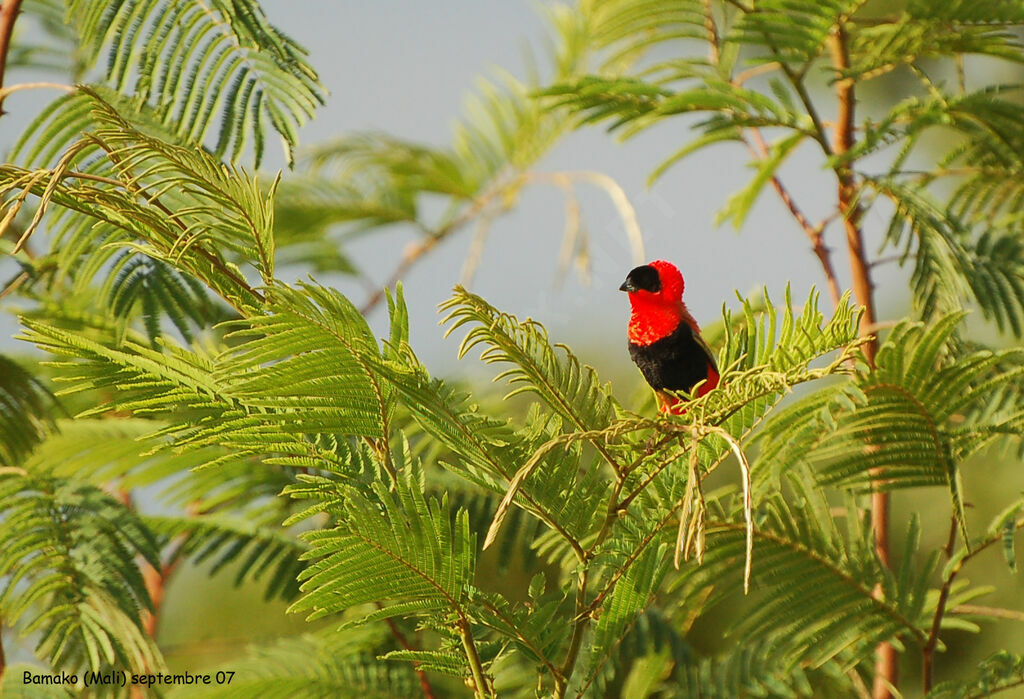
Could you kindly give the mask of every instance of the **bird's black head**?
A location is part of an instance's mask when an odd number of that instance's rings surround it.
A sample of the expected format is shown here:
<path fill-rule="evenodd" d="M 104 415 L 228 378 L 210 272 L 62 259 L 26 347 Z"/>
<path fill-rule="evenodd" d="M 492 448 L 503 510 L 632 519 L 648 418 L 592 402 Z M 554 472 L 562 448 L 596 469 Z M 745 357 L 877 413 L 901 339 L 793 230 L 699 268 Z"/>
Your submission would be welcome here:
<path fill-rule="evenodd" d="M 631 293 L 638 291 L 645 291 L 653 293 L 659 292 L 662 287 L 661 280 L 657 269 L 650 265 L 645 265 L 637 267 L 630 271 L 626 279 L 618 290 Z"/>

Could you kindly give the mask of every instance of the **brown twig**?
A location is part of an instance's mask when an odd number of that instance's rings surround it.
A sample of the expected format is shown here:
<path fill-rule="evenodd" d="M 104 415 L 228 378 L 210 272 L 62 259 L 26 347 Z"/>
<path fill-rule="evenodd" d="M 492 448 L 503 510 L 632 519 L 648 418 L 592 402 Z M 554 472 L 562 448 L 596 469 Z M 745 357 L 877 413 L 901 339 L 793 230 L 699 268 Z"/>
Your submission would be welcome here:
<path fill-rule="evenodd" d="M 591 617 L 590 613 L 585 613 L 587 590 L 590 570 L 589 566 L 583 568 L 578 577 L 574 607 L 575 617 L 573 621 L 569 645 L 563 662 L 554 678 L 555 686 L 555 697 L 562 699 L 565 695 L 568 688 L 568 682 L 572 675 L 582 643 L 583 637 Z M 620 480 L 616 485 L 621 485 Z"/>
<path fill-rule="evenodd" d="M 144 560 L 140 560 L 140 568 L 145 586 L 151 602 L 151 611 L 142 610 L 142 626 L 148 636 L 155 641 L 160 611 L 164 600 L 167 582 L 179 566 L 189 534 L 186 532 L 177 537 L 173 548 L 158 569 Z M 121 488 L 117 488 L 116 493 L 118 498 L 126 508 L 134 510 L 132 491 Z M 196 504 L 190 504 L 188 508 L 188 514 L 193 515 L 197 514 Z"/>
<path fill-rule="evenodd" d="M 0 90 L 3 86 L 3 83 L 14 25 L 19 11 L 22 0 L 4 0 L 0 10 Z M 3 104 L 5 95 L 0 91 L 0 117 L 4 115 Z"/>
<path fill-rule="evenodd" d="M 392 618 L 388 617 L 385 621 L 395 639 L 405 650 L 412 651 L 417 649 L 411 643 Z M 419 666 L 414 664 L 414 670 L 418 677 L 422 693 L 426 699 L 435 699 L 431 686 L 425 672 Z M 378 609 L 383 609 L 383 605 L 379 602 L 377 602 Z"/>
<path fill-rule="evenodd" d="M 0 615 L 0 682 L 2 680 L 6 666 L 6 658 L 4 650 L 2 635 L 3 627 L 3 619 Z"/>
<path fill-rule="evenodd" d="M 838 191 L 839 211 L 844 223 L 847 238 L 855 296 L 858 303 L 865 308 L 861 319 L 861 330 L 876 323 L 876 316 L 870 267 L 864 247 L 861 223 L 862 212 L 858 199 L 858 187 L 849 164 L 842 162 L 834 168 L 839 182 Z M 841 157 L 854 146 L 855 96 L 853 79 L 846 78 L 836 82 L 836 92 L 839 108 L 832 153 Z M 844 27 L 840 23 L 832 37 L 831 44 L 835 66 L 840 72 L 849 68 L 849 60 Z M 877 339 L 866 344 L 864 350 L 869 362 L 873 365 L 877 347 Z M 888 564 L 888 550 L 883 557 Z"/>
<path fill-rule="evenodd" d="M 923 691 L 927 694 L 933 686 L 934 655 L 938 642 L 938 636 L 953 582 L 966 563 L 984 550 L 1003 539 L 1003 532 L 999 531 L 980 543 L 964 552 L 952 565 L 940 589 L 938 600 L 930 631 L 922 650 L 922 677 Z M 951 527 L 951 535 L 944 550 L 952 560 L 952 546 L 958 526 L 955 517 Z M 1024 518 L 1014 522 L 1014 530 L 1024 527 Z M 960 605 L 957 610 L 966 613 L 965 609 L 970 609 L 970 605 Z"/>
<path fill-rule="evenodd" d="M 831 258 L 831 250 L 824 244 L 823 234 L 828 218 L 817 225 L 812 224 L 799 207 L 778 176 L 772 175 L 771 182 L 780 199 L 790 212 L 793 218 L 804 231 L 811 243 L 813 251 L 818 258 L 824 272 L 830 297 L 834 308 L 838 306 L 841 295 L 833 264 Z M 751 131 L 756 147 L 756 155 L 762 158 L 768 158 L 768 150 L 759 129 L 753 127 Z"/>
<path fill-rule="evenodd" d="M 965 561 L 961 559 L 953 568 L 941 588 L 928 638 L 922 649 L 922 673 L 924 693 L 926 694 L 930 691 L 932 684 L 934 656 L 938 641 L 938 635 L 953 580 Z M 953 516 L 947 542 L 943 550 L 948 560 L 952 558 L 958 525 L 957 518 Z"/>
<path fill-rule="evenodd" d="M 424 237 L 407 247 L 399 263 L 385 284 L 377 289 L 367 300 L 360 310 L 365 316 L 383 300 L 386 290 L 394 287 L 418 261 L 447 238 L 482 214 L 488 221 L 509 207 L 507 193 L 515 191 L 527 183 L 540 182 L 564 186 L 565 182 L 585 182 L 604 190 L 618 211 L 624 225 L 631 249 L 634 264 L 641 264 L 645 257 L 642 235 L 635 211 L 623 189 L 614 179 L 603 173 L 587 171 L 548 172 L 522 172 L 501 180 L 476 198 L 457 216 L 436 230 L 421 228 L 425 233 Z"/>
<path fill-rule="evenodd" d="M 704 19 L 705 29 L 708 35 L 708 39 L 710 48 L 710 59 L 713 64 L 719 63 L 720 57 L 720 38 L 714 18 L 712 4 L 711 0 L 704 0 Z"/>
<path fill-rule="evenodd" d="M 862 210 L 858 200 L 859 190 L 851 166 L 841 158 L 854 146 L 854 132 L 856 97 L 854 79 L 841 77 L 835 84 L 838 109 L 832 149 L 839 162 L 834 168 L 838 181 L 838 201 L 839 211 L 844 223 L 850 260 L 853 288 L 856 301 L 864 309 L 860 321 L 860 332 L 863 337 L 869 335 L 868 329 L 877 323 L 870 266 L 867 259 L 861 226 Z M 883 642 L 877 647 L 873 696 L 877 699 L 889 699 L 892 695 L 891 689 L 897 685 L 899 664 L 897 650 L 890 642 Z M 889 532 L 890 501 L 888 492 L 874 491 L 871 497 L 871 520 L 875 538 L 875 549 L 883 565 L 891 567 Z M 834 67 L 841 76 L 850 66 L 844 18 L 841 18 L 829 40 Z M 873 367 L 878 347 L 877 339 L 873 337 L 862 346 L 866 359 Z"/>
<path fill-rule="evenodd" d="M 436 230 L 425 230 L 426 236 L 407 247 L 397 266 L 385 284 L 376 289 L 359 310 L 364 316 L 374 309 L 383 299 L 387 290 L 393 288 L 419 260 L 452 234 L 459 230 L 487 208 L 498 195 L 516 184 L 521 178 L 517 178 L 511 182 L 498 185 L 483 193 L 475 199 L 456 217 Z"/>
<path fill-rule="evenodd" d="M 144 614 L 143 627 L 147 634 L 155 641 L 162 607 L 169 581 L 180 565 L 183 558 L 183 550 L 189 534 L 185 533 L 178 537 L 175 547 L 170 553 L 162 564 L 159 570 L 147 563 L 143 564 L 143 579 L 152 604 L 152 611 Z"/>

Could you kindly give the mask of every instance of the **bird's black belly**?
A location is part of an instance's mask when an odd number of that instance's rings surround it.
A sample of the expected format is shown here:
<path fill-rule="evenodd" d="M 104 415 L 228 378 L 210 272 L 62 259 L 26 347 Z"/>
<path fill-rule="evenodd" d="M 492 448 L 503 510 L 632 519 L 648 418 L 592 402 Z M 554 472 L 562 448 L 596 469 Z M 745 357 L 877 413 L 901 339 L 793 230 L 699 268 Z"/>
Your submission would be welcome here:
<path fill-rule="evenodd" d="M 707 378 L 709 365 L 713 366 L 714 362 L 695 338 L 693 331 L 685 322 L 681 322 L 673 333 L 649 345 L 628 344 L 630 355 L 647 381 L 656 390 L 691 391 L 694 385 Z"/>

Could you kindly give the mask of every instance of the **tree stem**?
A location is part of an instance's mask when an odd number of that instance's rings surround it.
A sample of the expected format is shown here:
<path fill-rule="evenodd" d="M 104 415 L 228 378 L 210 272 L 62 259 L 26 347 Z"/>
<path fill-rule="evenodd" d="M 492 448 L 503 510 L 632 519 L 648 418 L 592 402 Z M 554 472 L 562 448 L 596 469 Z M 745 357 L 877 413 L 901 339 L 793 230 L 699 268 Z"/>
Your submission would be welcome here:
<path fill-rule="evenodd" d="M 473 639 L 468 619 L 460 619 L 458 626 L 459 634 L 470 665 L 474 684 L 474 696 L 478 698 L 485 698 L 493 695 L 489 690 L 482 664 Z"/>
<path fill-rule="evenodd" d="M 3 626 L 3 619 L 4 618 L 0 617 L 0 682 L 2 680 L 6 666 L 6 659 L 4 649 L 2 636 Z"/>
<path fill-rule="evenodd" d="M 0 89 L 2 89 L 14 24 L 18 14 L 22 0 L 4 0 L 0 8 Z M 0 116 L 4 115 L 3 102 L 6 95 L 0 91 Z"/>
<path fill-rule="evenodd" d="M 838 184 L 838 204 L 846 234 L 855 300 L 865 309 L 860 320 L 860 332 L 863 337 L 877 324 L 870 265 L 867 259 L 860 222 L 863 213 L 858 201 L 860 192 L 849 163 L 840 161 L 835 168 Z M 841 77 L 835 84 L 838 109 L 833 144 L 833 153 L 840 158 L 849 151 L 854 144 L 855 112 L 856 102 L 854 80 Z M 873 696 L 877 699 L 889 699 L 898 680 L 898 655 L 892 643 L 884 642 L 877 647 Z M 889 532 L 890 503 L 888 492 L 873 492 L 871 499 L 871 520 L 875 538 L 876 551 L 883 565 L 891 568 Z M 845 18 L 841 18 L 831 38 L 830 45 L 834 67 L 840 72 L 849 69 L 849 58 L 844 24 Z M 872 339 L 862 347 L 869 364 L 873 367 L 878 348 L 877 339 Z"/>
<path fill-rule="evenodd" d="M 385 621 L 396 641 L 406 650 L 416 650 L 392 618 L 388 617 Z M 435 699 L 429 680 L 424 670 L 415 664 L 414 669 L 420 684 L 421 691 L 425 699 Z M 383 605 L 379 602 L 377 602 L 378 609 L 382 609 Z"/>

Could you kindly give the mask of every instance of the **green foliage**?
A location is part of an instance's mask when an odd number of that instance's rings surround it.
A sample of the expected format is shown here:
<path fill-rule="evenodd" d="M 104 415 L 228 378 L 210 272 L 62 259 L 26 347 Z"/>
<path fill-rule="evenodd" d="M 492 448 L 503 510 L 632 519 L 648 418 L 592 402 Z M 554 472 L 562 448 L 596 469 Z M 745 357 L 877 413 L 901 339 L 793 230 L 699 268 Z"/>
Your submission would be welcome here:
<path fill-rule="evenodd" d="M 913 521 L 908 541 L 908 570 L 889 571 L 875 558 L 866 529 L 854 518 L 844 530 L 832 518 L 820 493 L 808 492 L 793 505 L 777 497 L 761 503 L 755 539 L 754 589 L 759 591 L 758 608 L 739 622 L 734 632 L 746 638 L 768 639 L 773 645 L 773 656 L 782 668 L 791 668 L 800 660 L 816 668 L 835 657 L 848 667 L 869 659 L 878 640 L 903 637 L 923 641 L 930 617 L 925 616 L 929 577 L 933 563 L 916 568 L 910 562 L 919 532 Z M 714 583 L 716 597 L 739 585 L 739 561 L 743 555 L 742 525 L 734 517 L 708 523 L 708 550 L 702 566 L 689 570 L 679 578 L 681 603 L 700 594 L 700 590 Z M 884 599 L 877 599 L 872 588 L 877 584 L 885 591 Z"/>
<path fill-rule="evenodd" d="M 156 534 L 166 540 L 180 538 L 180 546 L 175 553 L 190 559 L 196 566 L 213 558 L 209 574 L 214 575 L 229 565 L 235 564 L 234 585 L 239 586 L 250 581 L 258 583 L 266 582 L 265 598 L 269 599 L 278 596 L 285 599 L 293 599 L 298 593 L 297 579 L 305 567 L 300 559 L 307 549 L 296 537 L 280 530 L 274 522 L 261 526 L 258 522 L 258 515 L 250 513 L 244 518 L 233 518 L 217 514 L 181 517 L 151 516 L 145 518 L 146 525 Z"/>
<path fill-rule="evenodd" d="M 51 428 L 55 406 L 55 399 L 46 386 L 29 371 L 5 356 L 0 356 L 0 464 L 15 464 L 26 456 Z"/>
<path fill-rule="evenodd" d="M 445 499 L 427 501 L 423 495 L 419 474 L 410 469 L 407 478 L 399 481 L 394 495 L 382 487 L 375 488 L 376 499 L 356 495 L 328 500 L 332 505 L 341 507 L 338 528 L 307 533 L 304 537 L 312 547 L 305 557 L 317 561 L 301 575 L 305 596 L 292 608 L 296 611 L 310 611 L 313 619 L 377 600 L 383 607 L 369 616 L 372 620 L 402 614 L 453 614 L 464 620 L 475 568 L 474 544 L 465 513 L 452 514 Z"/>
<path fill-rule="evenodd" d="M 360 630 L 347 630 L 343 632 L 308 634 L 280 641 L 265 647 L 251 647 L 242 661 L 233 661 L 225 670 L 234 673 L 230 684 L 221 687 L 197 688 L 192 687 L 171 696 L 232 697 L 293 697 L 297 695 L 327 699 L 334 697 L 363 697 L 385 699 L 398 696 L 413 696 L 417 690 L 417 683 L 410 666 L 397 664 L 380 664 L 374 656 L 374 651 L 387 645 L 380 633 L 370 633 Z"/>
<path fill-rule="evenodd" d="M 181 143 L 204 144 L 212 128 L 219 126 L 219 134 L 211 152 L 236 162 L 251 147 L 256 165 L 262 160 L 267 132 L 272 129 L 280 136 L 288 159 L 297 141 L 297 131 L 324 101 L 324 92 L 312 67 L 305 61 L 305 50 L 270 24 L 259 5 L 250 0 L 171 2 L 165 0 L 119 1 L 109 3 L 69 0 L 63 10 L 62 23 L 68 27 L 80 71 L 103 68 L 102 86 L 131 98 L 134 110 L 173 132 Z M 59 99 L 48 111 L 54 115 L 51 129 L 59 127 L 67 140 L 45 144 L 60 149 L 93 123 L 91 117 L 77 108 L 74 96 Z M 44 2 L 28 2 L 26 10 L 39 13 L 52 22 L 55 8 Z"/>
<path fill-rule="evenodd" d="M 965 680 L 945 682 L 935 687 L 927 696 L 933 698 L 963 699 L 988 696 L 1001 691 L 1021 686 L 1024 682 L 1024 657 L 1005 651 L 1000 651 L 979 663 L 975 676 Z"/>
<path fill-rule="evenodd" d="M 1024 327 L 1020 138 L 1024 115 L 1008 91 L 963 79 L 965 54 L 1021 62 L 1020 10 L 998 2 L 911 2 L 891 16 L 861 2 L 588 0 L 552 8 L 553 68 L 522 82 L 503 75 L 482 84 L 446 148 L 427 147 L 385 134 L 353 134 L 309 152 L 301 175 L 257 179 L 237 164 L 251 150 L 258 165 L 270 129 L 290 147 L 323 94 L 299 47 L 272 27 L 254 2 L 36 2 L 25 4 L 48 24 L 66 16 L 82 70 L 103 69 L 103 79 L 51 103 L 21 138 L 17 164 L 0 164 L 0 221 L 18 236 L 19 281 L 3 291 L 24 301 L 21 338 L 47 356 L 44 364 L 0 362 L 0 620 L 35 642 L 37 657 L 52 669 L 163 669 L 166 663 L 147 626 L 179 561 L 259 587 L 324 628 L 254 648 L 230 665 L 235 681 L 206 693 L 236 696 L 405 696 L 421 691 L 512 695 L 838 696 L 865 693 L 879 642 L 930 659 L 957 630 L 979 631 L 988 608 L 968 604 L 989 590 L 960 576 L 978 553 L 999 545 L 1012 571 L 1022 502 L 1012 493 L 981 536 L 969 536 L 962 476 L 998 447 L 1017 446 L 1024 427 L 1024 352 L 992 350 L 965 339 L 965 304 L 1018 338 Z M 881 251 L 911 261 L 915 317 L 878 326 L 862 287 L 856 303 L 832 288 L 830 313 L 812 289 L 803 303 L 744 298 L 705 334 L 717 353 L 721 382 L 678 415 L 656 414 L 650 400 L 631 405 L 537 322 L 504 312 L 459 285 L 441 309 L 448 333 L 461 333 L 460 361 L 476 350 L 508 390 L 507 403 L 430 372 L 413 351 L 402 287 L 385 294 L 391 327 L 380 340 L 352 300 L 323 283 L 283 281 L 281 265 L 357 274 L 332 226 L 351 234 L 406 223 L 421 233 L 398 272 L 473 222 L 480 241 L 490 220 L 514 207 L 524 186 L 545 181 L 566 191 L 568 253 L 586 261 L 573 188 L 582 181 L 605 188 L 629 222 L 617 185 L 597 173 L 536 173 L 530 168 L 573 127 L 603 121 L 626 138 L 676 119 L 696 130 L 650 176 L 713 144 L 744 144 L 753 155 L 753 178 L 724 204 L 720 218 L 741 227 L 765 190 L 777 190 L 824 262 L 833 225 L 856 239 L 885 201 Z M 946 546 L 913 514 L 892 551 L 878 551 L 866 498 L 936 486 L 948 491 Z M 791 154 L 809 145 L 839 189 L 836 212 L 814 225 L 787 196 L 779 170 Z M 980 664 L 975 675 L 931 689 L 933 696 L 973 696 L 1021 684 L 1020 658 L 1004 652 Z M 895 75 L 915 82 L 899 101 L 840 129 L 854 88 Z M 820 83 L 839 95 L 837 123 L 821 119 Z M 938 158 L 925 158 L 923 144 L 951 131 Z M 944 61 L 961 71 L 954 88 L 937 76 Z M 740 487 L 709 479 L 719 470 L 740 476 Z M 51 248 L 32 257 L 23 247 L 30 239 Z"/>
<path fill-rule="evenodd" d="M 96 670 L 113 667 L 139 670 L 163 666 L 160 654 L 141 627 L 140 614 L 152 606 L 135 556 L 159 565 L 157 544 L 151 532 L 138 517 L 115 499 L 96 488 L 70 479 L 57 480 L 6 468 L 0 475 L 0 496 L 5 504 L 0 529 L 7 546 L 0 558 L 0 577 L 5 583 L 0 601 L 7 623 L 22 624 L 24 633 L 37 632 L 36 652 L 55 667 Z"/>
<path fill-rule="evenodd" d="M 216 319 L 204 286 L 192 277 L 179 274 L 173 267 L 162 261 L 143 254 L 126 251 L 113 261 L 112 273 L 108 278 L 107 302 L 116 317 L 126 319 L 133 317 L 136 305 L 141 304 L 142 317 L 147 333 L 153 342 L 161 335 L 160 318 L 166 315 L 181 335 L 188 341 L 193 341 L 192 327 L 203 327 Z"/>
<path fill-rule="evenodd" d="M 962 313 L 939 318 L 929 330 L 917 323 L 905 323 L 895 328 L 879 352 L 875 371 L 863 373 L 851 385 L 830 387 L 792 404 L 766 426 L 761 459 L 775 471 L 810 465 L 822 484 L 885 490 L 940 485 L 949 489 L 957 520 L 965 527 L 959 465 L 998 439 L 1019 435 L 1024 414 L 1020 403 L 1001 410 L 988 409 L 991 394 L 1016 384 L 1024 368 L 1024 355 L 1018 349 L 1001 352 L 984 351 L 958 356 L 949 350 L 950 337 L 962 319 Z M 1002 363 L 1006 369 L 991 377 L 991 369 Z"/>
<path fill-rule="evenodd" d="M 262 191 L 256 179 L 223 164 L 202 150 L 177 146 L 151 137 L 129 125 L 98 93 L 87 92 L 96 129 L 71 148 L 55 170 L 27 170 L 10 165 L 0 166 L 0 194 L 22 190 L 12 201 L 12 207 L 20 207 L 26 195 L 37 194 L 43 202 L 25 236 L 31 235 L 47 204 L 52 203 L 83 216 L 58 218 L 56 242 L 64 248 L 54 261 L 59 269 L 81 270 L 78 282 L 87 284 L 119 247 L 128 247 L 156 259 L 170 263 L 202 281 L 235 307 L 253 303 L 260 297 L 226 255 L 232 254 L 254 266 L 266 282 L 272 278 L 274 257 L 272 191 L 269 197 Z M 103 152 L 115 179 L 101 178 L 100 182 L 69 172 L 86 146 L 99 148 Z"/>
<path fill-rule="evenodd" d="M 588 367 L 581 367 L 577 359 L 562 345 L 565 357 L 558 357 L 542 326 L 532 321 L 521 322 L 513 317 L 499 312 L 477 296 L 457 286 L 453 298 L 441 306 L 441 310 L 450 312 L 444 322 L 449 323 L 449 334 L 467 324 L 474 324 L 462 341 L 459 352 L 463 356 L 480 344 L 486 345 L 480 359 L 487 363 L 505 363 L 513 366 L 496 378 L 521 385 L 506 395 L 506 399 L 523 392 L 533 392 L 555 413 L 577 431 L 598 431 L 608 427 L 616 407 L 607 386 L 600 386 L 594 371 Z"/>

